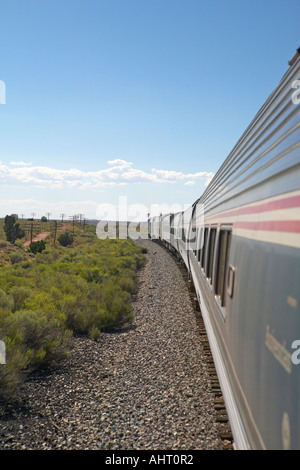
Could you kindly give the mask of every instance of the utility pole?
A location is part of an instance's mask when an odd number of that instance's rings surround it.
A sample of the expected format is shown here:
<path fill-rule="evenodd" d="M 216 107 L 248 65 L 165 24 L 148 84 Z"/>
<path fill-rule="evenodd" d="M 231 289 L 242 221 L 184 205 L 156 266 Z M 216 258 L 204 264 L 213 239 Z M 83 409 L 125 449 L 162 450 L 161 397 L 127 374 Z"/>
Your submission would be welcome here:
<path fill-rule="evenodd" d="M 49 218 L 51 214 L 51 213 L 48 212 L 46 213 L 47 217 L 47 218 L 49 222 Z"/>
<path fill-rule="evenodd" d="M 56 243 L 57 228 L 57 222 L 55 219 L 54 224 L 54 246 Z"/>
<path fill-rule="evenodd" d="M 75 221 L 76 215 L 74 215 L 69 218 L 72 219 L 73 219 L 73 232 L 74 234 Z"/>

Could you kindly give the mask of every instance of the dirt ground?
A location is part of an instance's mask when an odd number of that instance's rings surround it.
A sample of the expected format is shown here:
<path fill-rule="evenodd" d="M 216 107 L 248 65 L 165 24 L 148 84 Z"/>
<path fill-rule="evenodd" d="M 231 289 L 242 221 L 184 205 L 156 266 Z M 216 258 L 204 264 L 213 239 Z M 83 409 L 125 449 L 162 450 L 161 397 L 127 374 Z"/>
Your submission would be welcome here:
<path fill-rule="evenodd" d="M 50 232 L 42 232 L 32 239 L 33 243 L 34 242 L 46 239 L 47 238 L 50 236 Z M 29 246 L 31 242 L 30 240 L 24 243 L 24 246 Z"/>

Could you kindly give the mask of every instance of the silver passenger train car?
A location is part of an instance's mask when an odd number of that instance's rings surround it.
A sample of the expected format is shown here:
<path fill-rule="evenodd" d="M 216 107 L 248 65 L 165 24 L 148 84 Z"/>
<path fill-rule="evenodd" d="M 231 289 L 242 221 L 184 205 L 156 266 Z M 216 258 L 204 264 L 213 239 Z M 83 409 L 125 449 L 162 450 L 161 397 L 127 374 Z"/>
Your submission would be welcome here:
<path fill-rule="evenodd" d="M 156 218 L 152 238 L 159 239 L 171 250 L 181 256 L 194 284 L 210 343 L 237 449 L 300 449 L 300 47 L 289 63 L 288 70 L 241 137 L 200 198 L 187 211 Z M 169 233 L 163 227 L 169 219 Z"/>

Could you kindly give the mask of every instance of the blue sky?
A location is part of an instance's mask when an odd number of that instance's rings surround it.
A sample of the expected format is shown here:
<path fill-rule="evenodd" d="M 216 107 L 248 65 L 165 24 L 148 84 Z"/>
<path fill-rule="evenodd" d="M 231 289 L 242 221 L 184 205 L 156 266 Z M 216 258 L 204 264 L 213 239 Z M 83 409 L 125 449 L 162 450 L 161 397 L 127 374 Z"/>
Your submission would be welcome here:
<path fill-rule="evenodd" d="M 288 68 L 288 62 L 299 46 L 299 0 L 25 0 L 0 0 L 0 78 L 6 85 L 6 104 L 0 104 L 0 217 L 12 212 L 29 216 L 34 212 L 39 218 L 49 211 L 56 218 L 63 212 L 68 216 L 80 213 L 91 219 L 101 215 L 101 204 L 118 205 L 120 199 L 145 207 L 145 217 L 154 204 L 183 205 L 191 204 L 199 197 L 234 145 Z"/>

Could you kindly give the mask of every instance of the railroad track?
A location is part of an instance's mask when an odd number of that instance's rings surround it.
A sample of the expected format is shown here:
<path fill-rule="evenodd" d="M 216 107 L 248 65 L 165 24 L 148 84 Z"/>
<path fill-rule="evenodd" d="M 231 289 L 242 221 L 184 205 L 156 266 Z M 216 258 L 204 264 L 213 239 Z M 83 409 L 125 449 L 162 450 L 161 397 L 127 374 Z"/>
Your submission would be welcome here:
<path fill-rule="evenodd" d="M 211 391 L 214 395 L 214 406 L 216 413 L 216 420 L 219 426 L 219 434 L 223 444 L 223 448 L 226 450 L 232 450 L 234 447 L 233 442 L 233 438 L 228 417 L 222 392 L 219 382 L 212 355 L 206 331 L 204 323 L 199 306 L 193 287 L 188 281 L 191 300 L 194 308 L 197 324 L 199 331 L 200 340 L 204 350 L 204 354 L 208 368 L 208 372 L 210 380 Z"/>
<path fill-rule="evenodd" d="M 184 262 L 178 258 L 176 254 L 174 254 L 163 245 L 160 244 L 168 253 L 172 255 L 177 265 L 178 266 L 187 286 L 194 312 L 199 333 L 200 341 L 203 347 L 204 355 L 207 365 L 210 382 L 210 386 L 211 392 L 214 396 L 214 407 L 216 414 L 216 421 L 218 425 L 219 436 L 222 441 L 224 450 L 234 450 L 234 442 L 230 424 L 223 396 L 213 358 L 204 322 L 199 304 L 193 284 L 186 269 Z"/>

